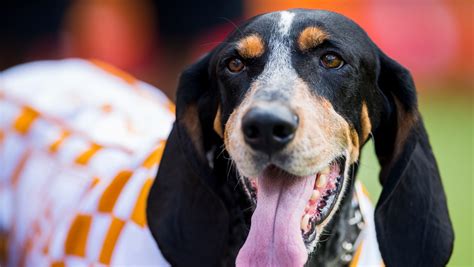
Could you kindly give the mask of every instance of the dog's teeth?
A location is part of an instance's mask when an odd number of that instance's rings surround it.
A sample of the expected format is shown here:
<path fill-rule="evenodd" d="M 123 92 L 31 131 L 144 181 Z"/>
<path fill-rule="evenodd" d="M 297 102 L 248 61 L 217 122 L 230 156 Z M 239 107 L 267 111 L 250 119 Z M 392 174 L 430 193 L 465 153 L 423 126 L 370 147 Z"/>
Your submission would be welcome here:
<path fill-rule="evenodd" d="M 320 173 L 319 172 L 316 176 L 316 177 L 313 189 L 316 190 L 317 190 L 317 186 L 316 182 L 319 178 L 320 177 Z"/>
<path fill-rule="evenodd" d="M 325 200 L 323 200 L 318 203 L 318 208 L 322 208 L 321 209 L 325 207 L 327 203 Z"/>
<path fill-rule="evenodd" d="M 257 179 L 253 179 L 252 181 L 251 179 L 251 184 L 256 190 L 258 187 L 258 180 Z"/>
<path fill-rule="evenodd" d="M 317 190 L 313 190 L 311 197 L 311 199 L 309 200 L 316 201 L 320 196 L 320 192 Z"/>
<path fill-rule="evenodd" d="M 327 166 L 322 170 L 320 172 L 321 176 L 324 175 L 326 175 L 330 173 L 330 168 L 331 167 Z"/>
<path fill-rule="evenodd" d="M 319 179 L 316 182 L 317 187 L 320 188 L 321 188 L 325 187 L 328 181 L 327 175 L 320 175 Z"/>
<path fill-rule="evenodd" d="M 310 216 L 309 214 L 305 214 L 302 219 L 301 222 L 301 229 L 305 234 L 309 229 L 309 224 Z"/>

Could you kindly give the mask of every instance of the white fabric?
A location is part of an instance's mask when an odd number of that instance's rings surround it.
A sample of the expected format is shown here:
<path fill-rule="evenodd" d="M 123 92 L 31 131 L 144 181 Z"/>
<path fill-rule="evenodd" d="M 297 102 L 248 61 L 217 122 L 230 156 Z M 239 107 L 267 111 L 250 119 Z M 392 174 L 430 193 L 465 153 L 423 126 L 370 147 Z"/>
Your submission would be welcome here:
<path fill-rule="evenodd" d="M 368 195 L 362 184 L 358 180 L 355 184 L 355 195 L 357 198 L 365 223 L 365 227 L 361 233 L 361 238 L 356 251 L 356 255 L 358 254 L 353 261 L 350 266 L 369 267 L 377 267 L 384 266 L 380 253 L 376 236 L 375 228 L 374 215 L 374 208 Z"/>
<path fill-rule="evenodd" d="M 174 120 L 173 105 L 159 90 L 142 82 L 115 75 L 121 73 L 111 67 L 84 60 L 71 60 L 35 62 L 15 67 L 0 74 L 0 228 L 9 231 L 9 245 L 8 266 L 47 266 L 87 266 L 91 264 L 168 266 L 144 222 L 145 207 L 137 208 L 140 197 L 145 194 L 156 174 L 159 157 Z M 111 203 L 101 204 L 101 199 L 113 195 L 112 188 L 120 188 L 118 197 Z M 93 147 L 100 147 L 80 162 L 78 158 Z M 52 150 L 51 145 L 63 138 L 56 150 Z M 125 179 L 118 174 L 126 172 L 130 175 Z M 154 153 L 154 159 L 146 161 Z M 60 138 L 65 132 L 67 137 Z"/>

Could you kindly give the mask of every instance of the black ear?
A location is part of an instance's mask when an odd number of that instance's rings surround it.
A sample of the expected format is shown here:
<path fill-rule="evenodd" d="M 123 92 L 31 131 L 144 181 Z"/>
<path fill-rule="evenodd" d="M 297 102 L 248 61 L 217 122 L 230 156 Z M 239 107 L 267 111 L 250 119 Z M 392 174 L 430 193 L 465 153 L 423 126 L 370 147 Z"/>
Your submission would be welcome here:
<path fill-rule="evenodd" d="M 380 179 L 383 189 L 375 211 L 375 219 L 377 236 L 381 253 L 386 266 L 445 266 L 449 259 L 453 248 L 454 235 L 447 207 L 446 199 L 437 165 L 431 149 L 427 134 L 417 107 L 416 90 L 410 73 L 404 68 L 381 52 L 379 52 L 380 64 L 378 79 L 378 86 L 385 98 L 385 113 L 381 120 L 381 124 L 374 130 L 374 138 L 377 156 L 381 165 Z"/>
<path fill-rule="evenodd" d="M 206 157 L 206 151 L 218 137 L 212 130 L 212 124 L 217 108 L 217 98 L 209 77 L 209 62 L 212 55 L 208 55 L 183 72 L 178 85 L 176 110 L 177 118 L 166 145 L 157 177 L 149 193 L 147 209 L 147 220 L 151 231 L 164 257 L 174 266 L 218 266 L 224 256 L 228 235 L 229 215 L 223 202 L 216 192 L 216 180 Z"/>

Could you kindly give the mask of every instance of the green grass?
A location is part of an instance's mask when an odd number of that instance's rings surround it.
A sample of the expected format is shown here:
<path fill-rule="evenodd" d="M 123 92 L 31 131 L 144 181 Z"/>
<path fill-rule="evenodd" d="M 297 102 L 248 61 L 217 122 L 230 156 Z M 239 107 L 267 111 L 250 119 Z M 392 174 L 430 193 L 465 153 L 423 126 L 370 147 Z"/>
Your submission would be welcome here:
<path fill-rule="evenodd" d="M 454 225 L 455 237 L 454 251 L 449 266 L 474 266 L 473 255 L 473 199 L 472 195 L 474 191 L 473 184 L 473 120 L 472 97 L 467 94 L 463 96 L 420 95 L 420 108 L 430 139 L 433 150 L 436 157 L 447 196 L 450 215 Z M 372 141 L 364 149 L 361 161 L 359 176 L 370 192 L 372 199 L 376 200 L 380 194 L 381 188 L 378 182 L 379 165 L 376 159 Z"/>

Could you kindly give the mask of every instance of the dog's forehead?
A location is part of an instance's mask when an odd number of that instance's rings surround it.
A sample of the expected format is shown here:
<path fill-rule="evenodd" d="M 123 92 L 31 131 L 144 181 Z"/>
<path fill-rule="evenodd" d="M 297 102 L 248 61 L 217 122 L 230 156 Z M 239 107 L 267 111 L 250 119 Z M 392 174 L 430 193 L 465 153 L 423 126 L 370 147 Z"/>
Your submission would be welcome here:
<path fill-rule="evenodd" d="M 290 10 L 268 13 L 252 18 L 240 28 L 240 32 L 233 38 L 240 38 L 249 34 L 256 33 L 261 35 L 263 39 L 275 38 L 275 35 L 292 36 L 298 34 L 307 27 L 314 26 L 323 29 L 333 37 L 346 39 L 355 37 L 360 34 L 364 38 L 365 33 L 356 23 L 344 16 L 333 12 L 322 10 L 294 9 Z"/>

